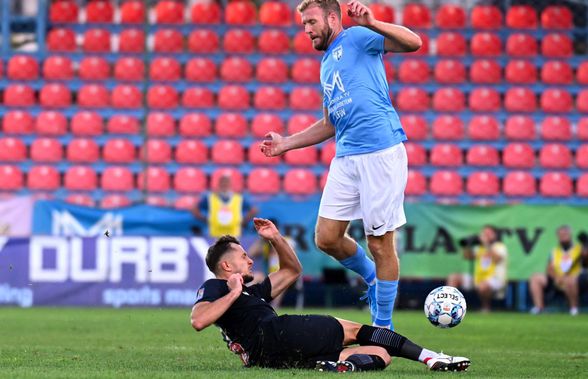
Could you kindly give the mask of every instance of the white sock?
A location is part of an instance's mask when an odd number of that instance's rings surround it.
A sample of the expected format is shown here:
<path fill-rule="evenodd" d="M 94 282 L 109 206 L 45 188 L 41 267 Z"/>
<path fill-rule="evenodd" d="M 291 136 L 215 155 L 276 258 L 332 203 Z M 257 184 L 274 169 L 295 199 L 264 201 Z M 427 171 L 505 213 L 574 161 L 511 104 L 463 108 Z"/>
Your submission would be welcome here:
<path fill-rule="evenodd" d="M 425 362 L 426 364 L 425 360 L 435 358 L 437 358 L 439 354 L 433 351 L 423 348 L 418 358 L 419 362 Z"/>

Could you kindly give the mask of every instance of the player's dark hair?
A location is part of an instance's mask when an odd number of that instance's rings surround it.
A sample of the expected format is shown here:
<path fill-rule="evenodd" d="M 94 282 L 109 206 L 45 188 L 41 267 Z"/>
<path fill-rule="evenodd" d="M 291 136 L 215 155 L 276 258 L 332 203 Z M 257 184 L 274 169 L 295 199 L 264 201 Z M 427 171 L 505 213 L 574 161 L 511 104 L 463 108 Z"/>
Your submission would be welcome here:
<path fill-rule="evenodd" d="M 231 245 L 232 243 L 240 245 L 240 241 L 236 237 L 229 235 L 225 235 L 216 240 L 213 245 L 209 247 L 206 258 L 206 264 L 210 271 L 216 274 L 217 266 L 224 254 L 231 250 Z"/>
<path fill-rule="evenodd" d="M 341 8 L 338 0 L 302 0 L 297 7 L 297 11 L 301 13 L 313 5 L 317 6 L 322 9 L 324 13 L 326 19 L 326 15 L 330 12 L 334 12 L 341 20 Z"/>

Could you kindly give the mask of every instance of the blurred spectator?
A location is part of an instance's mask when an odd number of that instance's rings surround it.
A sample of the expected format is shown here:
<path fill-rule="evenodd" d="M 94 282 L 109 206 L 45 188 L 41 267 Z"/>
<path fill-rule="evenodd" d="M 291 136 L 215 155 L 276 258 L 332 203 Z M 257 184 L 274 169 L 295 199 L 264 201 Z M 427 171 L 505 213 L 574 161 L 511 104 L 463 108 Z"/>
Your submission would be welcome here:
<path fill-rule="evenodd" d="M 208 223 L 209 233 L 211 237 L 218 238 L 224 235 L 232 235 L 236 237 L 240 237 L 242 233 L 242 228 L 248 224 L 257 213 L 257 209 L 246 199 L 241 195 L 232 191 L 231 177 L 228 173 L 220 178 L 217 190 L 208 194 L 202 198 L 197 207 L 193 211 L 194 216 L 201 221 Z"/>
<path fill-rule="evenodd" d="M 542 312 L 544 308 L 544 298 L 545 292 L 552 296 L 555 292 L 559 292 L 565 295 L 570 307 L 569 313 L 573 316 L 578 315 L 579 291 L 579 278 L 582 268 L 582 259 L 586 260 L 588 255 L 588 236 L 585 232 L 581 232 L 578 236 L 578 243 L 574 243 L 570 226 L 564 225 L 557 229 L 558 244 L 552 251 L 547 266 L 546 273 L 537 273 L 532 275 L 529 281 L 529 285 L 534 305 L 530 312 L 534 314 L 538 314 Z M 581 280 L 586 280 L 584 275 Z"/>
<path fill-rule="evenodd" d="M 480 234 L 465 238 L 459 241 L 464 253 L 464 258 L 474 262 L 473 273 L 473 285 L 480 298 L 483 312 L 489 312 L 491 307 L 491 302 L 493 298 L 504 298 L 507 281 L 507 270 L 508 252 L 505 244 L 500 241 L 496 230 L 493 226 L 487 225 L 481 230 Z M 471 289 L 471 275 L 458 273 L 449 275 L 446 285 L 466 289 Z"/>

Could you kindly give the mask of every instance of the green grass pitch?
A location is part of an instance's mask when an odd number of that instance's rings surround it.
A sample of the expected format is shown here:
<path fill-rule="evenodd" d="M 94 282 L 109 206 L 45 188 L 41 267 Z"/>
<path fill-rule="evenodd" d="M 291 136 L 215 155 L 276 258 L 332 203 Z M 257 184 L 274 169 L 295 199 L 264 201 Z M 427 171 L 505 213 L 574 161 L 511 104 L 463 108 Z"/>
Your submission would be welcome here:
<path fill-rule="evenodd" d="M 41 308 L 28 309 L 0 308 L 0 378 L 215 378 L 284 378 L 329 376 L 333 374 L 301 370 L 244 369 L 238 357 L 230 353 L 221 339 L 218 329 L 213 327 L 197 334 L 189 325 L 189 309 L 97 309 Z M 467 373 L 430 373 L 423 364 L 396 358 L 384 372 L 353 374 L 357 376 L 373 378 L 457 376 L 470 378 L 487 377 L 523 377 L 527 378 L 584 377 L 588 371 L 588 319 L 586 315 L 571 317 L 566 314 L 550 314 L 538 316 L 510 313 L 481 314 L 473 312 L 467 315 L 462 325 L 450 330 L 437 329 L 430 325 L 421 312 L 396 311 L 395 318 L 397 331 L 426 347 L 452 354 L 470 357 L 473 364 Z M 368 321 L 368 313 L 359 311 L 335 309 L 328 312 L 334 316 L 362 322 Z M 324 313 L 325 310 L 314 311 L 308 310 L 304 313 Z"/>

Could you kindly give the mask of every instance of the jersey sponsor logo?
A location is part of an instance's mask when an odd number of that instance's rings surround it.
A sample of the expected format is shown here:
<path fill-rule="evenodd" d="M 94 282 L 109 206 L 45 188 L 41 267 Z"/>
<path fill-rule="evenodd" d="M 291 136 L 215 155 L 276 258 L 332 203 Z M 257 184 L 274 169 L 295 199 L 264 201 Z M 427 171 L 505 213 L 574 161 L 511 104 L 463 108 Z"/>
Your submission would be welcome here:
<path fill-rule="evenodd" d="M 341 61 L 340 60 L 342 57 L 343 53 L 343 49 L 342 45 L 340 45 L 334 49 L 332 53 L 333 58 L 337 61 Z"/>
<path fill-rule="evenodd" d="M 345 92 L 345 89 L 339 72 L 337 69 L 333 75 L 331 82 L 332 83 L 325 83 L 323 87 L 324 87 L 324 96 L 328 98 L 330 102 L 332 97 L 333 89 L 337 88 L 340 92 Z"/>
<path fill-rule="evenodd" d="M 197 292 L 196 301 L 197 302 L 201 300 L 203 298 L 204 294 L 204 288 L 200 288 Z"/>

